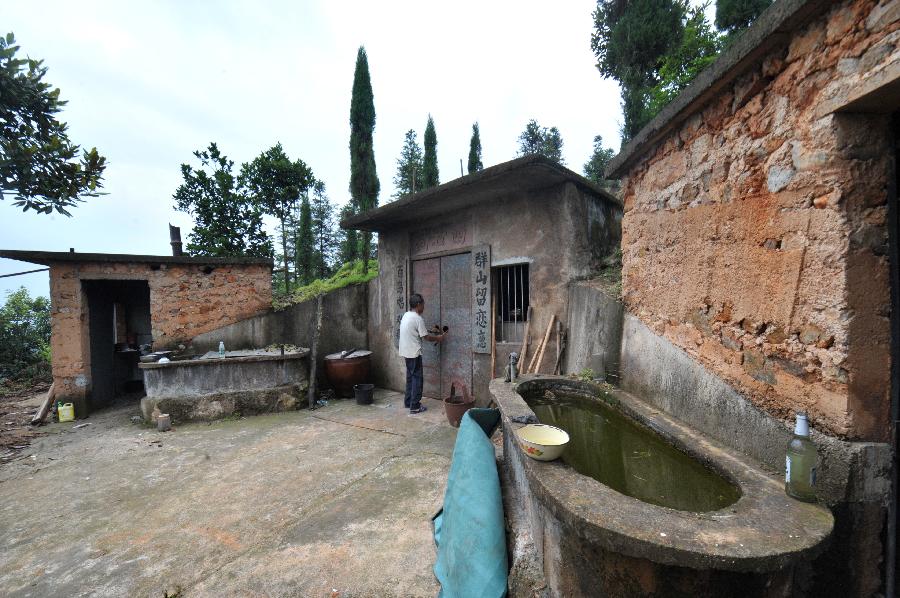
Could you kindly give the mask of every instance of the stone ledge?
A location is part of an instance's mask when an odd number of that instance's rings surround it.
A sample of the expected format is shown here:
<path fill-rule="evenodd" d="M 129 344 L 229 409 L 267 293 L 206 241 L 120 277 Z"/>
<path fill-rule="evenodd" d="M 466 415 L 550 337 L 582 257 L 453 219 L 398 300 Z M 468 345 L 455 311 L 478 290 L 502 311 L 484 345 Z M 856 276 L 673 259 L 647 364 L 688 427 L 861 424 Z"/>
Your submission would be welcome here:
<path fill-rule="evenodd" d="M 144 397 L 140 404 L 142 415 L 145 421 L 151 423 L 155 422 L 154 412 L 167 413 L 171 416 L 173 424 L 194 421 L 212 421 L 236 415 L 255 415 L 296 410 L 302 408 L 307 404 L 304 400 L 308 385 L 305 381 L 298 384 L 293 384 L 258 390 L 249 390 L 192 396 L 164 397 Z"/>

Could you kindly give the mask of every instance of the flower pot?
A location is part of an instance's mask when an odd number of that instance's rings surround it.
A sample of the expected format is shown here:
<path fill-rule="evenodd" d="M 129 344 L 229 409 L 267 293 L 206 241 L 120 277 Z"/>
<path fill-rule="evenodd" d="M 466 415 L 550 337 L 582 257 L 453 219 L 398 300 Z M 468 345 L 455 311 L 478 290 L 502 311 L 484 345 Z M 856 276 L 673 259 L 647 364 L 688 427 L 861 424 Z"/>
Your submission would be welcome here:
<path fill-rule="evenodd" d="M 451 396 L 444 400 L 444 411 L 450 425 L 458 428 L 462 418 L 466 411 L 474 407 L 475 401 L 474 397 L 460 396 Z"/>

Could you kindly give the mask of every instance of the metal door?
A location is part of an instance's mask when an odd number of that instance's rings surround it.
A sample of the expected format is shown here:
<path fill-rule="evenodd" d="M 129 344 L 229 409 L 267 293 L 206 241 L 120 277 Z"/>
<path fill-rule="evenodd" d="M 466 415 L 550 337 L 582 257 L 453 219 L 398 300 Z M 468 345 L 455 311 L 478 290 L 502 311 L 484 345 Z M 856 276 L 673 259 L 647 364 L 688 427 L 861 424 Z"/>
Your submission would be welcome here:
<path fill-rule="evenodd" d="M 425 310 L 422 316 L 428 328 L 440 321 L 441 294 L 440 279 L 440 258 L 412 261 L 412 292 L 421 294 L 425 300 Z M 435 398 L 440 398 L 441 390 L 440 349 L 434 343 L 423 341 L 422 348 L 424 374 L 423 396 Z"/>
<path fill-rule="evenodd" d="M 440 347 L 441 377 L 441 397 L 446 397 L 450 395 L 451 384 L 456 387 L 457 394 L 472 393 L 472 326 L 471 322 L 472 306 L 472 292 L 471 255 L 467 253 L 442 257 L 440 271 L 441 295 L 441 324 L 449 327 L 450 332 Z"/>
<path fill-rule="evenodd" d="M 450 332 L 444 342 L 439 345 L 424 341 L 422 348 L 424 375 L 423 395 L 437 399 L 449 396 L 451 384 L 455 386 L 458 394 L 472 393 L 471 286 L 471 275 L 470 254 L 466 253 L 436 258 L 412 261 L 412 292 L 421 294 L 425 300 L 425 310 L 423 315 L 427 328 L 436 325 L 449 326 Z"/>

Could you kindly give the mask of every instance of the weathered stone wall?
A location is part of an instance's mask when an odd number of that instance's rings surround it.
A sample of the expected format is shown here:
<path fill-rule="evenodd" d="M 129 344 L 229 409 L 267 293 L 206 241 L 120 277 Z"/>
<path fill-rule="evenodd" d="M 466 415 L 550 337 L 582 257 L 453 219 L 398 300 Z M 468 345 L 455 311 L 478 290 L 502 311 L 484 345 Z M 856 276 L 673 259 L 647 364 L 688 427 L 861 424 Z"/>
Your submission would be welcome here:
<path fill-rule="evenodd" d="M 631 313 L 740 390 L 763 410 L 781 419 L 802 408 L 809 411 L 814 427 L 840 437 L 881 441 L 888 437 L 890 352 L 887 235 L 885 224 L 890 157 L 888 117 L 828 112 L 866 76 L 900 61 L 900 26 L 896 1 L 856 0 L 837 3 L 790 38 L 665 137 L 633 167 L 623 183 L 625 210 L 623 222 L 623 298 Z"/>
<path fill-rule="evenodd" d="M 619 243 L 621 208 L 610 201 L 584 192 L 571 182 L 537 192 L 502 195 L 473 207 L 448 214 L 438 221 L 416 223 L 415 227 L 401 228 L 379 234 L 380 275 L 369 284 L 369 339 L 373 355 L 373 371 L 380 386 L 400 391 L 405 388 L 405 366 L 397 351 L 393 336 L 393 324 L 397 315 L 397 280 L 398 268 L 403 280 L 404 296 L 416 290 L 408 288 L 408 259 L 410 255 L 410 234 L 433 227 L 463 225 L 470 227 L 471 246 L 490 245 L 492 266 L 529 263 L 530 303 L 533 309 L 529 358 L 543 335 L 552 315 L 566 323 L 568 304 L 568 284 L 571 280 L 588 276 Z M 521 343 L 497 343 L 495 373 L 490 373 L 490 354 L 473 354 L 473 393 L 480 404 L 488 403 L 487 384 L 494 375 L 501 375 L 509 353 L 520 349 Z M 549 372 L 555 359 L 555 334 L 545 353 L 542 371 Z M 470 251 L 460 247 L 459 252 Z"/>
<path fill-rule="evenodd" d="M 81 263 L 62 262 L 50 264 L 50 285 L 52 324 L 51 348 L 54 380 L 59 399 L 74 400 L 82 413 L 91 387 L 88 301 L 81 280 L 147 280 L 150 292 L 150 315 L 154 348 L 159 349 L 189 342 L 196 335 L 251 316 L 271 307 L 271 267 L 263 264 L 219 265 L 122 263 L 100 262 Z"/>

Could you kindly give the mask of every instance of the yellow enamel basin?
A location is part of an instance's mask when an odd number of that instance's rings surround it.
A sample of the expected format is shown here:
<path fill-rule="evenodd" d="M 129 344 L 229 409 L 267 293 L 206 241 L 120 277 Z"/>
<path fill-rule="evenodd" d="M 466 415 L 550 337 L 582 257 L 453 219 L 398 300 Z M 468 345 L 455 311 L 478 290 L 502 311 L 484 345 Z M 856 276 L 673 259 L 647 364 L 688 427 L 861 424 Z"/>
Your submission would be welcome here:
<path fill-rule="evenodd" d="M 542 424 L 529 424 L 516 431 L 520 444 L 527 455 L 537 460 L 546 461 L 551 461 L 557 458 L 562 454 L 569 439 L 569 435 L 563 430 L 554 426 Z"/>

